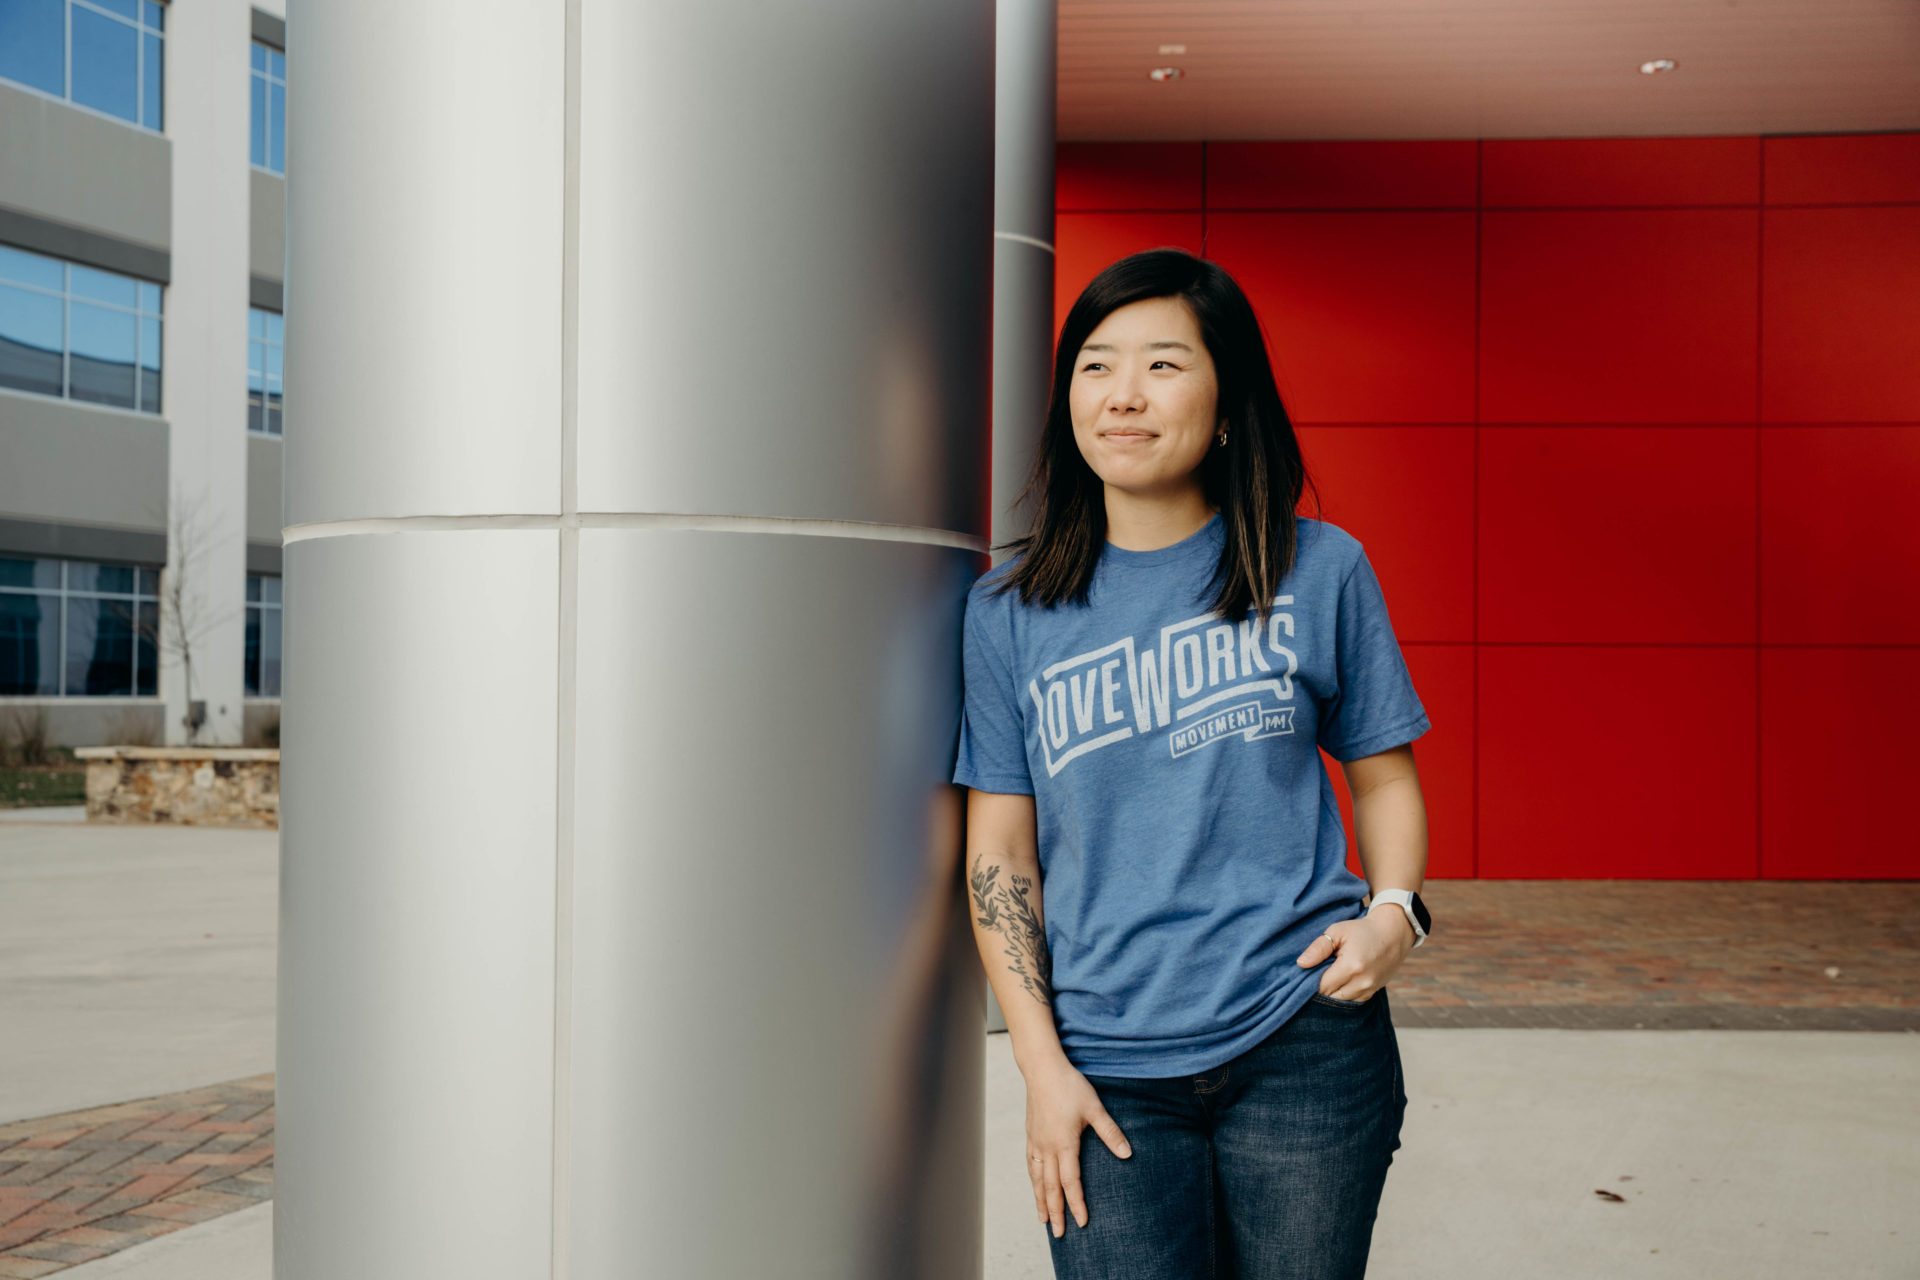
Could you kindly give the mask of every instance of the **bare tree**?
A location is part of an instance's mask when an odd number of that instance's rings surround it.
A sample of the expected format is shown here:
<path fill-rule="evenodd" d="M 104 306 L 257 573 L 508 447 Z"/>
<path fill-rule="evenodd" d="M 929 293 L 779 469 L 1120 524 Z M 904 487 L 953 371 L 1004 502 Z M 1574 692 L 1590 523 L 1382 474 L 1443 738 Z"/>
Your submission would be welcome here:
<path fill-rule="evenodd" d="M 169 512 L 168 562 L 160 576 L 158 618 L 151 620 L 129 608 L 129 625 L 133 635 L 150 643 L 163 663 L 166 652 L 177 653 L 185 675 L 187 713 L 182 719 L 189 744 L 196 744 L 198 731 L 206 719 L 204 702 L 194 699 L 194 656 L 198 642 L 234 616 L 234 610 L 213 610 L 201 585 L 201 563 L 214 542 L 209 535 L 205 497 L 190 500 L 177 488 Z"/>

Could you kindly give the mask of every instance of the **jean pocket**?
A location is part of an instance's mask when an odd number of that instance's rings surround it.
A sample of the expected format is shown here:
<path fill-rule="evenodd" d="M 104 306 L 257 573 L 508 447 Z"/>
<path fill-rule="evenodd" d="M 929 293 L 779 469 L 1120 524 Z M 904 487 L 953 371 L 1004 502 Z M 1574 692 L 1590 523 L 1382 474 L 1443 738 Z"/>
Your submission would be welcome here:
<path fill-rule="evenodd" d="M 1328 1007 L 1345 1011 L 1354 1011 L 1367 1009 L 1373 1003 L 1374 997 L 1378 995 L 1381 988 L 1364 1000 L 1356 1001 L 1335 998 L 1316 991 L 1310 995 L 1310 1001 L 1319 1003 Z"/>

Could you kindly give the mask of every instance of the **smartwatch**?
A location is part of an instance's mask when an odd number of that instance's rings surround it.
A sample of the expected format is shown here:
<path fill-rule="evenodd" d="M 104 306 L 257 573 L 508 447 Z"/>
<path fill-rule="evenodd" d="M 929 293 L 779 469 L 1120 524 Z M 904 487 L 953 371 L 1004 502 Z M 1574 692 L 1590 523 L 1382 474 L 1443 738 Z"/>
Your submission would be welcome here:
<path fill-rule="evenodd" d="M 1384 904 L 1396 904 L 1405 914 L 1414 931 L 1416 948 L 1424 943 L 1431 928 L 1431 915 L 1417 893 L 1406 889 L 1384 889 L 1372 894 L 1367 913 Z"/>

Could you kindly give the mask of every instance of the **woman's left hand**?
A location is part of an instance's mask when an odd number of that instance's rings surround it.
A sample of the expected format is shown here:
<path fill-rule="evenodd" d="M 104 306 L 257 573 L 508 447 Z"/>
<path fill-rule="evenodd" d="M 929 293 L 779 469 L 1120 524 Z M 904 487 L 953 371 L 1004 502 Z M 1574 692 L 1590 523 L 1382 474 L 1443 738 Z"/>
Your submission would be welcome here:
<path fill-rule="evenodd" d="M 1411 924 L 1399 908 L 1383 906 L 1381 910 L 1333 924 L 1302 953 L 1296 963 L 1303 968 L 1311 968 L 1334 956 L 1333 962 L 1319 976 L 1319 993 L 1343 1000 L 1364 1001 L 1388 982 L 1413 948 L 1415 938 Z"/>

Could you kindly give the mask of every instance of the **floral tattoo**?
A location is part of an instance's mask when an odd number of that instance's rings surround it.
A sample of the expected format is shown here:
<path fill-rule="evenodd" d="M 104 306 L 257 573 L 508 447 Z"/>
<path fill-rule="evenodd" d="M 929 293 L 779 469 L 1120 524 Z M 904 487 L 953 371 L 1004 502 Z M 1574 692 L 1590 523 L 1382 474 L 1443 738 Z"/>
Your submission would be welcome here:
<path fill-rule="evenodd" d="M 968 877 L 981 927 L 1002 934 L 1007 944 L 1005 952 L 1023 985 L 1040 1003 L 1051 1006 L 1051 959 L 1042 923 L 1031 902 L 1032 877 L 1012 873 L 1010 885 L 999 882 L 1002 865 L 982 866 L 977 858 Z"/>

